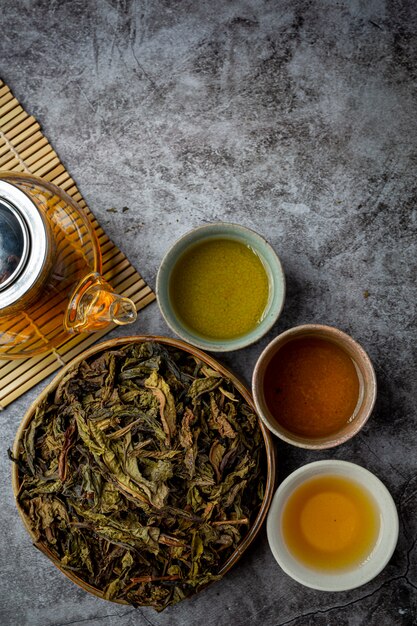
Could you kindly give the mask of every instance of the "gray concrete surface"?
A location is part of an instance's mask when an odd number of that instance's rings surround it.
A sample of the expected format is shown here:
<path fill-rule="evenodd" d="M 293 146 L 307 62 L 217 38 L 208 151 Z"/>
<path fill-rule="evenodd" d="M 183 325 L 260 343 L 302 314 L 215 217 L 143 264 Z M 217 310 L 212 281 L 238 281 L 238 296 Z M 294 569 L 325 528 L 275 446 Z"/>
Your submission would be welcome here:
<path fill-rule="evenodd" d="M 365 586 L 345 593 L 323 593 L 303 588 L 280 571 L 269 550 L 265 531 L 229 575 L 196 597 L 157 615 L 152 609 L 134 609 L 100 601 L 77 588 L 32 546 L 14 507 L 7 453 L 24 412 L 46 383 L 42 383 L 0 414 L 1 507 L 0 558 L 0 622 L 1 626 L 127 625 L 178 626 L 241 626 L 408 625 L 417 623 L 416 303 L 417 7 L 413 0 L 276 0 L 140 0 L 1 0 L 0 74 L 29 112 L 35 115 L 102 225 L 153 287 L 159 262 L 170 243 L 193 226 L 224 219 L 247 225 L 266 236 L 282 259 L 288 282 L 287 300 L 279 323 L 259 344 L 220 359 L 248 381 L 259 351 L 280 331 L 307 321 L 332 324 L 350 333 L 368 350 L 377 371 L 379 389 L 376 410 L 361 435 L 339 448 L 320 453 L 302 451 L 278 442 L 278 481 L 304 463 L 329 457 L 354 461 L 376 473 L 390 489 L 399 508 L 401 526 L 398 548 L 384 572 Z M 130 332 L 170 334 L 154 303 L 143 312 Z"/>

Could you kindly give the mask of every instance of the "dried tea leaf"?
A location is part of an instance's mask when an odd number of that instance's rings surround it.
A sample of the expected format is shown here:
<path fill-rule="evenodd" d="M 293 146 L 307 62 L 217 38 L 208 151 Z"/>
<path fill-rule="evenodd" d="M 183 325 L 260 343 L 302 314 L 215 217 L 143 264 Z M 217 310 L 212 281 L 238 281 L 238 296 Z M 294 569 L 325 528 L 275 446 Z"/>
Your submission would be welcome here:
<path fill-rule="evenodd" d="M 176 431 L 176 415 L 175 402 L 170 390 L 169 386 L 161 376 L 154 370 L 147 380 L 145 382 L 145 386 L 151 389 L 159 403 L 161 420 L 166 434 L 169 442 L 172 436 L 174 436 Z"/>
<path fill-rule="evenodd" d="M 69 370 L 58 386 L 37 409 L 21 439 L 19 453 L 13 460 L 18 465 L 20 484 L 18 503 L 36 538 L 37 546 L 63 569 L 73 573 L 111 600 L 119 600 L 160 610 L 191 595 L 219 577 L 218 572 L 244 537 L 261 504 L 264 492 L 264 443 L 257 419 L 231 383 L 215 370 L 183 351 L 152 341 L 107 351 L 91 357 Z"/>
<path fill-rule="evenodd" d="M 209 455 L 209 459 L 215 471 L 218 483 L 221 479 L 221 474 L 220 467 L 222 459 L 226 449 L 220 442 L 221 441 L 216 440 L 212 444 Z"/>

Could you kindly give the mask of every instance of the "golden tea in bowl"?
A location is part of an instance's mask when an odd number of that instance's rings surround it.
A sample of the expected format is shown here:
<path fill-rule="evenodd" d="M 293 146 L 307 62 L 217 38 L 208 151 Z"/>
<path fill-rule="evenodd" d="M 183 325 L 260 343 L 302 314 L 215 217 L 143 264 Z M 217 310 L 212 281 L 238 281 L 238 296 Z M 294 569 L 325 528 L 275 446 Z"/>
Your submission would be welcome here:
<path fill-rule="evenodd" d="M 305 565 L 325 571 L 339 571 L 352 567 L 359 566 L 376 545 L 380 527 L 379 512 L 371 494 L 358 483 L 345 477 L 330 474 L 311 478 L 296 488 L 286 503 L 282 517 L 282 530 L 284 539 L 290 551 Z"/>

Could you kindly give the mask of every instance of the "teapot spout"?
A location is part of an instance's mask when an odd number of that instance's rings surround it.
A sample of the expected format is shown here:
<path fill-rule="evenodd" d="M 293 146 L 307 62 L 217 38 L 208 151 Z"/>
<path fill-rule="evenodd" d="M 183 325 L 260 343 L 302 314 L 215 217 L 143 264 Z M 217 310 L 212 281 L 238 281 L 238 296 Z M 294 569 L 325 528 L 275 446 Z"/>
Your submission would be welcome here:
<path fill-rule="evenodd" d="M 90 273 L 78 285 L 70 300 L 66 315 L 65 324 L 67 331 L 71 333 L 88 332 L 96 332 L 104 329 L 113 324 L 123 325 L 135 322 L 137 315 L 136 308 L 132 300 L 115 293 L 110 285 L 97 273 Z"/>

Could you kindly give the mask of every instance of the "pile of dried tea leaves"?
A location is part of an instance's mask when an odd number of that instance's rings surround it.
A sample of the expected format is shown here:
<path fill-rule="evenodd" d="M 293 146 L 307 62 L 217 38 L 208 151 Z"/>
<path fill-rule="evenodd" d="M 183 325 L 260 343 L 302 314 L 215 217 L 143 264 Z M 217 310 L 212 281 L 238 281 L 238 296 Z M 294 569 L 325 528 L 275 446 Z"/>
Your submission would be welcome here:
<path fill-rule="evenodd" d="M 150 605 L 160 610 L 194 593 L 210 582 L 219 578 L 220 569 L 248 531 L 263 499 L 265 482 L 265 446 L 256 416 L 229 381 L 207 365 L 184 351 L 152 341 L 105 351 L 82 362 L 68 372 L 57 387 L 38 408 L 22 437 L 16 461 L 19 467 L 20 485 L 17 501 L 41 549 L 45 549 L 58 565 L 104 593 L 106 599 L 126 601 L 134 605 Z"/>

